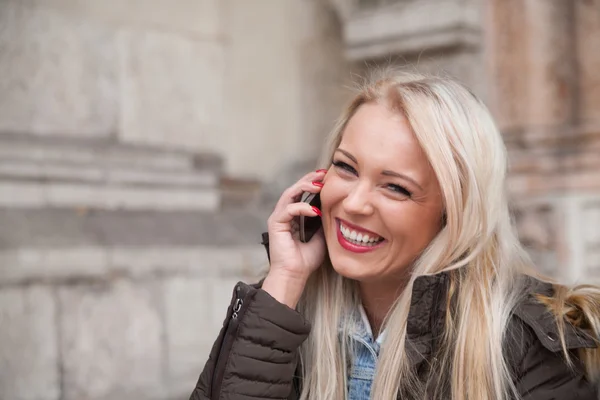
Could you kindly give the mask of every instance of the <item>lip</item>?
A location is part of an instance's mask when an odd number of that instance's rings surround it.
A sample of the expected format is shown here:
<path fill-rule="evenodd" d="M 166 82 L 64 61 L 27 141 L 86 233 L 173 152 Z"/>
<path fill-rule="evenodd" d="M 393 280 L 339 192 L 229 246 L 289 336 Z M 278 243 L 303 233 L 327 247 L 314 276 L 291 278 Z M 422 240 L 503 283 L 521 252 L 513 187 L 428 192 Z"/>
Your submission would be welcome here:
<path fill-rule="evenodd" d="M 372 246 L 360 246 L 350 242 L 344 238 L 341 232 L 340 225 L 341 221 L 345 226 L 359 230 L 362 232 L 364 232 L 379 236 L 375 233 L 358 227 L 356 225 L 350 224 L 345 221 L 336 218 L 337 239 L 341 246 L 345 249 L 352 252 L 357 253 L 364 253 L 368 252 L 373 251 L 383 246 L 387 241 L 386 239 L 383 240 L 376 245 Z"/>
<path fill-rule="evenodd" d="M 352 228 L 354 230 L 359 231 L 362 233 L 366 233 L 372 236 L 375 236 L 383 238 L 382 236 L 375 232 L 371 231 L 368 230 L 356 225 L 349 222 L 340 218 L 335 218 L 339 228 L 339 222 L 343 223 L 346 227 Z"/>

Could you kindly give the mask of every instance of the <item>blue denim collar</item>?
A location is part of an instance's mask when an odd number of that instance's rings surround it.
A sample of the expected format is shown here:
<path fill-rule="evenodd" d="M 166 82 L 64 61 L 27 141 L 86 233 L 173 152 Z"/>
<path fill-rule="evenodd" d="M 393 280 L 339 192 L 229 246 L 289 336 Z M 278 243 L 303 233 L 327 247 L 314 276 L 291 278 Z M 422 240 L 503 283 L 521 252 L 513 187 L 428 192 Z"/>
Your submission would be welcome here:
<path fill-rule="evenodd" d="M 443 331 L 443 325 L 445 320 L 446 302 L 449 280 L 448 272 L 434 275 L 417 277 L 413 284 L 410 308 L 407 322 L 405 347 L 412 365 L 416 367 L 430 356 L 433 351 L 435 338 L 439 337 Z M 340 323 L 339 333 L 346 335 L 352 339 L 368 344 L 378 354 L 384 340 L 389 333 L 387 329 L 381 332 L 378 337 L 374 338 L 363 306 L 359 302 L 349 313 L 345 318 L 350 318 L 348 331 L 343 333 L 344 320 Z"/>

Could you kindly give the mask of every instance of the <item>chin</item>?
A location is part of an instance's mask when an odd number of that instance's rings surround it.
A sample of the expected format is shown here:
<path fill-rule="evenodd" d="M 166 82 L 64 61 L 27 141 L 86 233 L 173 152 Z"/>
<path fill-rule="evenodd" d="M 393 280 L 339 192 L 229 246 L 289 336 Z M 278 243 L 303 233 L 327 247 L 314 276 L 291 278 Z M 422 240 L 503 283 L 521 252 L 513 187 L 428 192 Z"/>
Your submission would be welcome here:
<path fill-rule="evenodd" d="M 339 258 L 330 256 L 333 269 L 340 275 L 348 279 L 354 280 L 360 282 L 377 280 L 377 279 L 380 274 L 374 273 L 371 269 L 370 271 L 366 269 L 364 264 L 360 263 L 356 260 L 340 260 Z"/>

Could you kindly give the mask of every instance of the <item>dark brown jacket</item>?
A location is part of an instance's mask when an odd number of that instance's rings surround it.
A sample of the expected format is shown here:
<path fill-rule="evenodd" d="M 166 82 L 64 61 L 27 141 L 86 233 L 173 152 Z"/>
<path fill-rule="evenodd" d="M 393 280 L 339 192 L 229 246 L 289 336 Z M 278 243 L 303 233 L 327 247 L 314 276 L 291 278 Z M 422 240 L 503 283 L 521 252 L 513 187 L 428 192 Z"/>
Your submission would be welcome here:
<path fill-rule="evenodd" d="M 310 324 L 300 314 L 277 301 L 259 287 L 239 283 L 235 288 L 232 300 L 222 330 L 211 351 L 209 359 L 189 400 L 225 400 L 298 399 L 300 380 L 294 377 L 297 364 L 296 357 L 298 348 L 310 333 Z M 594 400 L 598 399 L 596 388 L 586 380 L 581 363 L 575 356 L 574 368 L 570 369 L 565 362 L 554 318 L 545 307 L 534 299 L 533 293 L 552 294 L 552 285 L 528 278 L 527 294 L 515 309 L 507 333 L 505 353 L 520 394 L 526 400 L 576 399 L 581 400 Z M 410 360 L 418 374 L 425 370 L 435 345 L 435 340 L 444 324 L 448 279 L 446 273 L 433 276 L 418 277 L 414 284 L 408 320 L 406 349 Z M 566 325 L 566 346 L 575 355 L 577 348 L 596 347 L 595 341 L 584 332 L 570 325 Z"/>

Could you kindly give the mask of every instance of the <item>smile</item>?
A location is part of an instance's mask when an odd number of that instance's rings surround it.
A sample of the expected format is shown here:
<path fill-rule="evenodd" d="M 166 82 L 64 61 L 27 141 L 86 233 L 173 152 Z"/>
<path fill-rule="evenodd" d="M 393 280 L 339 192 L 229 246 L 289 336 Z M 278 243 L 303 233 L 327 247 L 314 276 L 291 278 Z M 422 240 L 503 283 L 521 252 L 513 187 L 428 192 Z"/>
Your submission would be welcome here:
<path fill-rule="evenodd" d="M 356 226 L 337 219 L 337 234 L 340 245 L 347 250 L 354 252 L 361 253 L 371 251 L 381 246 L 385 242 L 384 238 L 370 231 L 364 230 Z"/>

